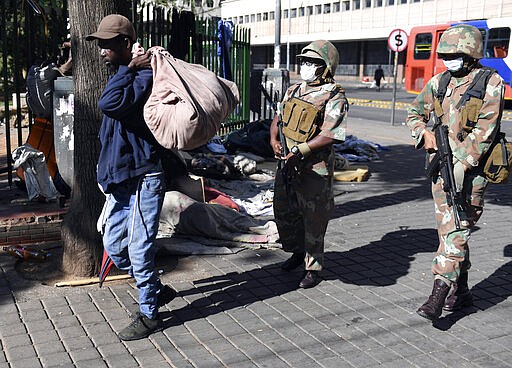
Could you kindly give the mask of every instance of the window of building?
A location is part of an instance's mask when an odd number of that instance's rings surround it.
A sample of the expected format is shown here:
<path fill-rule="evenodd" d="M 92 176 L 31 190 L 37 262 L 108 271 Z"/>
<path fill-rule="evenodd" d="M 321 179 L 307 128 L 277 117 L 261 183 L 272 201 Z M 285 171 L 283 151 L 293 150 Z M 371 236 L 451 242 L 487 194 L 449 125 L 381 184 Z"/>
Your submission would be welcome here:
<path fill-rule="evenodd" d="M 270 12 L 269 13 L 269 20 L 274 20 L 275 18 L 275 13 L 276 12 L 272 11 Z"/>
<path fill-rule="evenodd" d="M 283 12 L 283 18 L 288 18 L 288 9 L 285 9 Z"/>
<path fill-rule="evenodd" d="M 367 8 L 371 8 L 372 4 L 372 0 L 365 0 L 364 3 L 364 7 Z"/>
<path fill-rule="evenodd" d="M 508 53 L 508 47 L 510 40 L 511 30 L 507 26 L 502 28 L 496 28 L 488 30 L 488 38 L 486 46 L 484 52 L 484 57 L 489 58 L 503 58 L 507 57 Z M 486 35 L 483 35 L 484 40 Z"/>
<path fill-rule="evenodd" d="M 415 36 L 414 51 L 414 59 L 421 60 L 425 60 L 429 59 L 431 54 L 432 48 L 432 33 L 420 33 Z"/>
<path fill-rule="evenodd" d="M 249 15 L 245 15 L 245 23 L 249 23 Z"/>
<path fill-rule="evenodd" d="M 269 15 L 268 13 L 263 13 L 263 21 L 268 21 Z"/>
<path fill-rule="evenodd" d="M 324 9 L 323 12 L 325 14 L 329 14 L 331 11 L 331 5 L 329 4 L 324 4 L 323 9 Z"/>
<path fill-rule="evenodd" d="M 400 0 L 400 4 L 407 4 L 408 2 L 408 0 Z"/>
<path fill-rule="evenodd" d="M 361 6 L 360 1 L 361 0 L 353 0 L 353 9 L 360 9 Z"/>
<path fill-rule="evenodd" d="M 345 11 L 349 11 L 350 9 L 350 1 L 348 0 L 342 2 L 342 10 Z"/>
<path fill-rule="evenodd" d="M 238 19 L 238 23 L 243 23 L 243 16 L 239 16 Z"/>
<path fill-rule="evenodd" d="M 416 3 L 420 2 L 420 0 L 411 0 L 412 3 Z"/>
<path fill-rule="evenodd" d="M 387 0 L 387 5 L 394 5 L 395 4 L 395 0 Z"/>
<path fill-rule="evenodd" d="M 251 14 L 250 17 L 251 24 L 252 23 L 256 22 L 255 21 L 255 14 Z"/>
<path fill-rule="evenodd" d="M 293 9 L 291 9 L 290 12 L 290 17 L 292 18 L 296 18 L 297 16 L 297 9 L 295 8 Z"/>
<path fill-rule="evenodd" d="M 315 5 L 315 14 L 321 14 L 322 12 L 322 5 Z"/>
<path fill-rule="evenodd" d="M 305 9 L 304 7 L 300 7 L 299 10 L 299 16 L 304 16 L 305 14 Z"/>
<path fill-rule="evenodd" d="M 262 18 L 262 14 L 260 13 L 258 13 L 256 17 L 256 21 L 259 22 L 261 22 Z"/>
<path fill-rule="evenodd" d="M 374 0 L 374 6 L 377 7 L 382 7 L 383 5 L 383 0 Z"/>
<path fill-rule="evenodd" d="M 340 11 L 340 2 L 334 2 L 333 5 L 333 13 L 341 12 Z"/>
<path fill-rule="evenodd" d="M 313 6 L 307 6 L 306 11 L 307 9 L 306 14 L 307 15 L 313 15 Z"/>

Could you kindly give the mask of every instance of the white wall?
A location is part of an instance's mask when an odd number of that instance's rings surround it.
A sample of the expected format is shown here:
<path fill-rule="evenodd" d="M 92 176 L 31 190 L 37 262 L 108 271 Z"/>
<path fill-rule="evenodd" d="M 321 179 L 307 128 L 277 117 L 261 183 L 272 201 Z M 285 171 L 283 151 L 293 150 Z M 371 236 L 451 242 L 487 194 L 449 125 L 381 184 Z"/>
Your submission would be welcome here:
<path fill-rule="evenodd" d="M 314 11 L 317 5 L 321 5 L 322 14 L 315 14 L 308 16 L 299 16 L 291 19 L 290 43 L 305 42 L 323 38 L 333 41 L 364 39 L 379 39 L 386 38 L 393 29 L 400 28 L 408 32 L 415 26 L 441 23 L 460 20 L 488 18 L 512 16 L 512 0 L 422 0 L 412 2 L 416 0 L 349 0 L 350 10 L 344 10 L 343 5 L 348 1 L 308 0 L 290 0 L 292 10 L 312 6 Z M 256 15 L 275 11 L 275 0 L 226 0 L 221 2 L 221 18 L 226 19 L 234 18 L 237 24 L 239 16 Z M 270 45 L 274 43 L 275 37 L 275 20 L 242 23 L 251 29 L 251 45 Z M 281 17 L 281 42 L 286 42 L 288 33 L 288 18 Z M 288 0 L 281 0 L 281 11 L 288 10 Z M 340 3 L 340 12 L 333 13 L 334 3 Z M 331 12 L 327 14 L 323 13 L 325 4 L 329 4 Z M 360 2 L 360 9 L 354 9 L 356 2 Z M 403 1 L 408 1 L 408 4 L 399 4 Z M 366 8 L 367 1 L 372 5 Z M 379 1 L 384 5 L 377 6 Z M 393 1 L 394 5 L 386 5 Z"/>

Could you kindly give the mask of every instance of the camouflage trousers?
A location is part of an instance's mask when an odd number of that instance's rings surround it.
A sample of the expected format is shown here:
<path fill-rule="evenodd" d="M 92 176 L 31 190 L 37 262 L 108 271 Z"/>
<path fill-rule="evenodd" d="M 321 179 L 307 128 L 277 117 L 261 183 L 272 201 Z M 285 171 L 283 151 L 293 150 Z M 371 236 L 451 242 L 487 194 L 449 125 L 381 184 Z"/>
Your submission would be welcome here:
<path fill-rule="evenodd" d="M 305 269 L 319 271 L 323 269 L 324 238 L 328 224 L 334 208 L 334 201 L 332 188 L 333 184 L 333 176 L 322 176 L 310 170 L 305 170 L 290 181 L 288 197 L 282 172 L 277 169 L 274 187 L 274 198 L 273 202 L 275 219 L 283 248 L 287 252 L 305 252 Z"/>
<path fill-rule="evenodd" d="M 463 197 L 465 201 L 464 211 L 459 211 L 460 223 L 460 229 L 456 228 L 453 208 L 447 204 L 446 194 L 442 188 L 442 179 L 438 179 L 438 181 L 432 185 L 432 193 L 434 201 L 436 224 L 438 233 L 439 243 L 435 258 L 432 263 L 432 274 L 442 276 L 451 281 L 456 282 L 461 272 L 466 272 L 471 267 L 468 242 L 471 234 L 472 227 L 477 223 L 483 212 L 483 196 L 488 183 L 486 179 L 481 176 L 466 174 L 463 189 Z"/>

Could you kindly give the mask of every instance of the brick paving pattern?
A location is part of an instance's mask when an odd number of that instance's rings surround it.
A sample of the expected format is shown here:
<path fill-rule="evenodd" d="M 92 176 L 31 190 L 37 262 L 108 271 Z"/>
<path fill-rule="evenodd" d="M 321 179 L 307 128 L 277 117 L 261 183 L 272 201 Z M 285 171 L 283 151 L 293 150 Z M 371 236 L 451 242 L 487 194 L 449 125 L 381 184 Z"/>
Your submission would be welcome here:
<path fill-rule="evenodd" d="M 306 290 L 296 289 L 302 271 L 284 273 L 278 266 L 287 256 L 279 250 L 246 250 L 233 255 L 211 256 L 193 256 L 180 259 L 176 270 L 161 277 L 179 291 L 178 297 L 161 310 L 166 326 L 165 330 L 140 341 L 122 342 L 115 336 L 129 321 L 130 313 L 136 311 L 137 290 L 131 281 L 108 285 L 100 289 L 96 286 L 59 289 L 47 285 L 47 294 L 37 294 L 33 290 L 42 286 L 17 278 L 12 257 L 0 255 L 0 341 L 3 353 L 0 357 L 0 367 L 51 367 L 56 366 L 97 367 L 294 367 L 512 367 L 512 246 L 510 228 L 512 193 L 510 184 L 491 186 L 487 195 L 486 210 L 471 239 L 473 267 L 470 273 L 470 285 L 475 298 L 475 307 L 442 316 L 434 325 L 414 313 L 431 291 L 430 263 L 436 247 L 433 210 L 428 181 L 423 174 L 422 152 L 412 150 L 405 127 L 353 119 L 349 129 L 359 137 L 386 145 L 390 149 L 381 153 L 381 159 L 369 164 L 372 175 L 367 183 L 336 183 L 336 211 L 327 231 L 324 281 L 315 288 Z"/>

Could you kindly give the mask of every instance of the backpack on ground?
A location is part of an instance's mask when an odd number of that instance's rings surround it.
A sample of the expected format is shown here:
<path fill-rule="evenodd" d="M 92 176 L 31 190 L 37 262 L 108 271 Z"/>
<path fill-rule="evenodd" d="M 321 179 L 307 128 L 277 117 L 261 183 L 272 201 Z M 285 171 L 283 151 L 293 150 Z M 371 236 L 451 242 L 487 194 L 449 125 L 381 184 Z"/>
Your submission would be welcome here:
<path fill-rule="evenodd" d="M 488 150 L 483 156 L 481 160 L 481 167 L 483 175 L 489 182 L 496 184 L 506 183 L 512 168 L 512 143 L 507 141 L 504 133 L 500 131 L 501 123 L 501 114 L 497 122 L 498 126 L 494 134 L 492 142 Z M 463 118 L 463 134 L 467 135 L 473 130 L 477 122 L 480 109 L 483 103 L 483 99 L 485 95 L 487 84 L 490 78 L 497 70 L 487 67 L 483 67 L 477 74 L 472 83 L 463 95 L 457 104 L 456 108 L 464 107 Z M 435 105 L 436 115 L 441 117 L 442 113 L 441 106 L 449 83 L 452 75 L 446 70 L 441 76 L 436 97 Z M 458 138 L 462 141 L 464 137 L 462 136 Z"/>
<path fill-rule="evenodd" d="M 152 52 L 153 84 L 152 91 L 144 107 L 144 116 L 146 123 L 158 142 L 165 148 L 172 149 L 190 150 L 205 144 L 215 135 L 221 124 L 235 108 L 239 101 L 239 94 L 236 84 L 220 77 L 203 66 L 196 64 L 191 64 L 175 58 L 162 47 L 154 47 L 148 50 Z"/>

